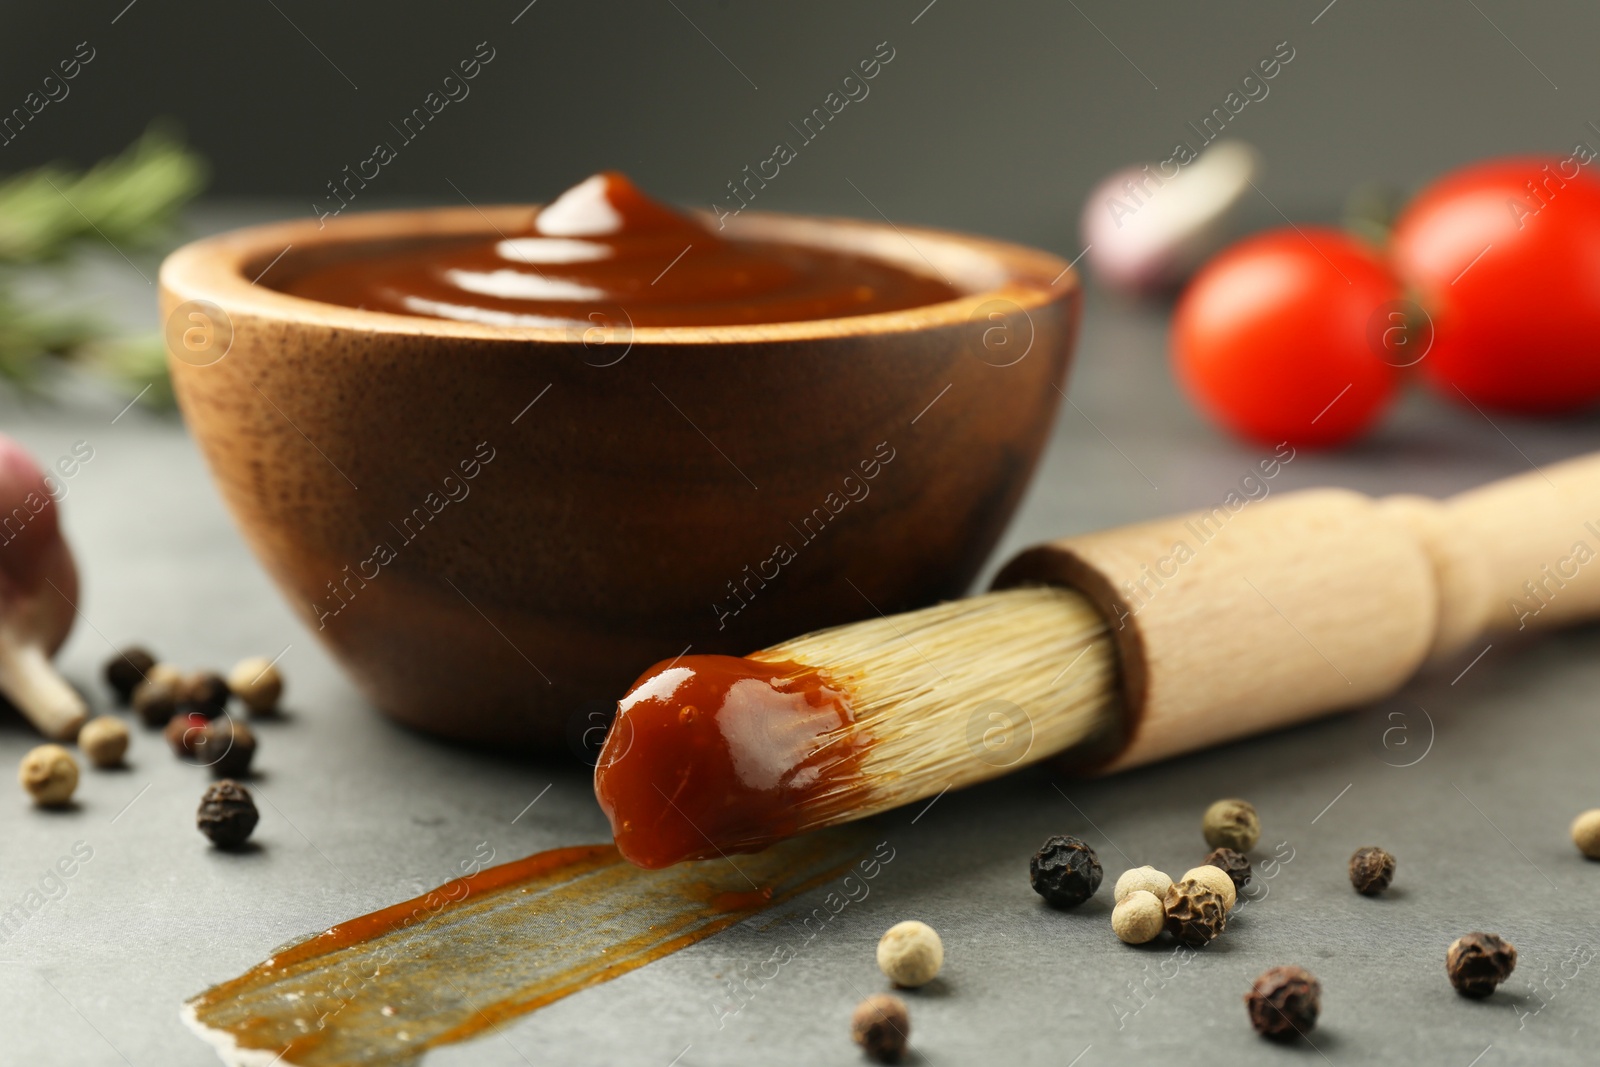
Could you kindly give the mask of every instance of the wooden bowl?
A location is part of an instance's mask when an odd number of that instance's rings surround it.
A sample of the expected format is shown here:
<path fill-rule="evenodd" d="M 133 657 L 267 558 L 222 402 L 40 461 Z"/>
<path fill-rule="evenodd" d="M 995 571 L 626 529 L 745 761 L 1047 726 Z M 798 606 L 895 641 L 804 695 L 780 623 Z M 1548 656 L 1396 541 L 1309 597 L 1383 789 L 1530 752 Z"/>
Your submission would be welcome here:
<path fill-rule="evenodd" d="M 378 707 L 398 720 L 446 737 L 593 751 L 616 699 L 647 666 L 686 652 L 746 652 L 805 631 L 963 594 L 1017 505 L 1052 425 L 1081 312 L 1078 278 L 1054 255 L 957 234 L 844 220 L 744 214 L 731 235 L 854 251 L 946 277 L 963 295 L 949 302 L 886 314 L 755 326 L 630 329 L 620 308 L 598 316 L 589 329 L 507 328 L 371 312 L 292 297 L 271 287 L 340 256 L 470 235 L 485 238 L 525 223 L 530 208 L 509 206 L 368 214 L 265 225 L 201 240 L 170 255 L 159 276 L 172 375 L 182 411 L 245 538 L 302 617 Z"/>

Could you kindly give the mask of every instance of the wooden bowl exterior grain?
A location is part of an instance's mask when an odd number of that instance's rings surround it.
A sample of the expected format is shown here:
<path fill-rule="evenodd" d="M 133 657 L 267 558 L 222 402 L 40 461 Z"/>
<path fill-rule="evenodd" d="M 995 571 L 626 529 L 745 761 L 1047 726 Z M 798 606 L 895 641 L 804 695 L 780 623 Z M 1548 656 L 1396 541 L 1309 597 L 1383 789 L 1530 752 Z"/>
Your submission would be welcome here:
<path fill-rule="evenodd" d="M 196 242 L 171 255 L 160 273 L 173 379 L 183 413 L 244 536 L 291 603 L 377 706 L 401 722 L 454 738 L 555 748 L 597 738 L 616 699 L 646 666 L 688 651 L 742 653 L 808 630 L 963 594 L 1017 506 L 1053 421 L 1080 316 L 1079 282 L 1059 259 L 1038 251 L 964 236 L 844 220 L 746 215 L 733 235 L 853 250 L 942 274 L 965 295 L 946 303 L 880 315 L 750 327 L 541 329 L 503 328 L 369 312 L 291 297 L 268 286 L 353 249 L 512 230 L 528 218 L 527 206 L 365 214 L 320 227 L 312 220 L 262 226 Z"/>

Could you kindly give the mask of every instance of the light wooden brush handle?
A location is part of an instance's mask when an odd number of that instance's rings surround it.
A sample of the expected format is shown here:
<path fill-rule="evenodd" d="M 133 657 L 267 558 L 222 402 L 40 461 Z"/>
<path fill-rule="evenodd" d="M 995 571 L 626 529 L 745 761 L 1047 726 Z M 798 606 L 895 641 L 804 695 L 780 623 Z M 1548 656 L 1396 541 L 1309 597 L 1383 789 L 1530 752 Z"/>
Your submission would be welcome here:
<path fill-rule="evenodd" d="M 1102 770 L 1123 769 L 1374 700 L 1394 692 L 1423 665 L 1457 656 L 1502 634 L 1600 618 L 1600 453 L 1537 470 L 1447 499 L 1399 496 L 1376 500 L 1347 490 L 1327 489 L 1287 493 L 1179 516 L 1056 541 L 1025 551 L 1001 570 L 996 587 L 1043 582 L 1071 586 L 1088 596 L 1108 618 L 1122 668 L 1123 730 Z"/>

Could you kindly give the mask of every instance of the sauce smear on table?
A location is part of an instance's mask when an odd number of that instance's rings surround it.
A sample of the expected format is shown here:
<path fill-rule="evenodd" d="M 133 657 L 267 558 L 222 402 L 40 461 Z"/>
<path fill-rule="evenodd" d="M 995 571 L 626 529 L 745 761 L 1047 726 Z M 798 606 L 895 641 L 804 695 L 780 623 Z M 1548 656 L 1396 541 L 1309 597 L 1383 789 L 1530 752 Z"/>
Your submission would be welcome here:
<path fill-rule="evenodd" d="M 290 281 L 283 288 L 291 294 L 330 303 L 379 311 L 508 326 L 620 329 L 626 326 L 705 326 L 803 321 L 899 310 L 954 299 L 956 291 L 943 282 L 878 259 L 796 244 L 760 243 L 727 239 L 697 219 L 649 198 L 620 173 L 604 172 L 587 179 L 529 218 L 527 225 L 497 237 L 425 243 L 414 248 L 334 261 Z"/>
<path fill-rule="evenodd" d="M 184 1019 L 230 1063 L 329 1067 L 358 1064 L 400 1067 L 417 1063 L 427 1049 L 498 1029 L 503 1022 L 675 952 L 838 875 L 864 850 L 858 834 L 829 831 L 789 841 L 735 865 L 723 859 L 649 872 L 628 863 L 609 844 L 573 847 L 544 852 L 452 881 L 430 893 L 340 924 L 281 950 L 244 974 L 201 993 L 185 1004 Z"/>

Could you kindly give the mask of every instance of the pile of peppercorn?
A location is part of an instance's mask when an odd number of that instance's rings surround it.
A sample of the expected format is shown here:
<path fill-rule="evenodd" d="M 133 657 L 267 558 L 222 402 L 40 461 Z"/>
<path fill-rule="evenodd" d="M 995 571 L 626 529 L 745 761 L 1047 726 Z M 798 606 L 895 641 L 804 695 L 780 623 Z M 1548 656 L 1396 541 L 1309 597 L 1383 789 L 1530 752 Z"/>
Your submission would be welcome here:
<path fill-rule="evenodd" d="M 124 648 L 105 666 L 105 678 L 122 702 L 130 704 L 147 727 L 159 727 L 175 756 L 208 768 L 219 781 L 206 791 L 197 814 L 197 826 L 217 847 L 230 848 L 244 844 L 259 819 L 250 791 L 235 779 L 248 777 L 258 743 L 249 725 L 227 713 L 230 700 L 235 698 L 254 716 L 276 715 L 283 692 L 283 680 L 275 662 L 256 656 L 238 662 L 226 678 L 212 671 L 186 672 L 158 660 L 143 647 Z"/>
<path fill-rule="evenodd" d="M 1127 869 L 1115 882 L 1112 927 L 1117 937 L 1130 944 L 1144 944 L 1166 933 L 1190 949 L 1205 946 L 1225 931 L 1229 913 L 1253 876 L 1248 854 L 1260 840 L 1260 818 L 1248 801 L 1231 798 L 1212 803 L 1202 819 L 1202 835 L 1213 851 L 1176 881 L 1152 866 Z M 1315 976 L 1300 966 L 1276 966 L 1259 975 L 1244 998 L 1251 1024 L 1263 1036 L 1280 1041 L 1303 1037 L 1314 1027 L 1321 1010 L 1321 986 Z M 1093 848 L 1076 836 L 1058 835 L 1049 838 L 1030 860 L 1030 883 L 1052 908 L 1073 909 L 1093 897 L 1103 880 L 1103 869 Z M 1450 983 L 1464 997 L 1485 998 L 1512 973 L 1517 957 L 1516 948 L 1496 934 L 1472 933 L 1457 939 L 1446 952 L 1446 970 Z M 1395 877 L 1396 859 L 1381 847 L 1358 848 L 1347 863 L 1351 885 L 1361 895 L 1374 896 L 1387 890 Z M 1586 855 L 1600 859 L 1600 812 L 1582 814 L 1572 827 L 1573 840 Z"/>
<path fill-rule="evenodd" d="M 197 825 L 218 847 L 234 847 L 245 842 L 259 817 L 248 790 L 233 779 L 248 777 L 258 743 L 250 726 L 228 714 L 230 701 L 237 700 L 254 718 L 276 715 L 285 684 L 275 662 L 257 656 L 242 661 L 225 678 L 214 672 L 186 672 L 162 661 L 140 646 L 122 649 L 105 664 L 104 677 L 118 704 L 130 706 L 145 726 L 161 729 L 168 746 L 182 759 L 208 768 L 219 781 L 207 791 L 197 816 Z M 69 806 L 79 781 L 78 763 L 63 745 L 49 744 L 36 747 L 23 758 L 18 779 L 37 805 L 45 808 Z M 131 741 L 127 725 L 114 715 L 100 715 L 86 722 L 77 733 L 77 746 L 94 767 L 111 768 L 122 765 Z"/>
<path fill-rule="evenodd" d="M 876 954 L 879 968 L 897 989 L 915 989 L 928 985 L 936 978 L 943 964 L 944 952 L 942 940 L 934 929 L 921 921 L 907 920 L 894 925 L 880 939 Z M 909 1047 L 910 1021 L 909 1009 L 904 1000 L 893 994 L 882 993 L 869 996 L 859 1003 L 851 1017 L 851 1036 L 870 1058 L 879 1063 L 898 1063 Z"/>

